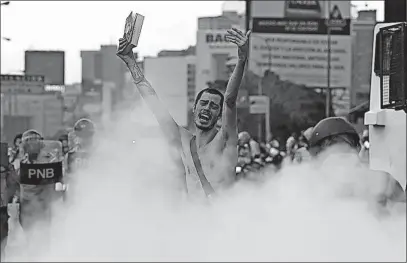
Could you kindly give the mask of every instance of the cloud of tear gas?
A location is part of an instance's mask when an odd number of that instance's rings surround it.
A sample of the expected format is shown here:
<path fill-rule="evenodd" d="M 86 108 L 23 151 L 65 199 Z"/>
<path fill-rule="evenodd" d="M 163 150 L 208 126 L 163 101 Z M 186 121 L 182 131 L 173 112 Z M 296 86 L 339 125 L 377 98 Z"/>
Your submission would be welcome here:
<path fill-rule="evenodd" d="M 154 118 L 143 108 L 132 113 L 138 121 L 134 121 L 128 114 L 124 114 L 122 119 L 111 125 L 100 137 L 92 166 L 78 174 L 80 185 L 75 191 L 76 199 L 73 205 L 61 212 L 55 220 L 51 247 L 43 253 L 42 260 L 65 261 L 307 261 L 406 261 L 406 219 L 405 212 L 391 214 L 385 217 L 379 217 L 365 197 L 377 190 L 373 187 L 375 180 L 366 170 L 355 168 L 353 161 L 342 156 L 336 157 L 318 165 L 312 163 L 285 168 L 279 175 L 268 174 L 269 180 L 261 184 L 239 183 L 228 192 L 221 193 L 209 202 L 192 203 L 180 198 L 174 182 L 179 176 L 171 161 L 170 154 L 155 122 L 149 123 L 141 117 Z"/>

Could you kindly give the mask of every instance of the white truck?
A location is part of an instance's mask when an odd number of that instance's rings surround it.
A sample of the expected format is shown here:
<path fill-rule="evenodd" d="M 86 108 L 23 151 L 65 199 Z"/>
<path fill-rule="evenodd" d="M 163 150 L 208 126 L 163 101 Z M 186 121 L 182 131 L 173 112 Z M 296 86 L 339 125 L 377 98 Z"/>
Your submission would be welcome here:
<path fill-rule="evenodd" d="M 406 162 L 407 158 L 406 153 L 406 143 L 407 80 L 407 22 L 401 22 L 399 23 L 380 23 L 375 26 L 374 35 L 372 69 L 370 95 L 370 106 L 369 111 L 365 113 L 364 123 L 369 126 L 369 138 L 370 142 L 369 157 L 369 161 L 370 169 L 386 172 L 399 182 L 405 192 L 407 175 Z"/>

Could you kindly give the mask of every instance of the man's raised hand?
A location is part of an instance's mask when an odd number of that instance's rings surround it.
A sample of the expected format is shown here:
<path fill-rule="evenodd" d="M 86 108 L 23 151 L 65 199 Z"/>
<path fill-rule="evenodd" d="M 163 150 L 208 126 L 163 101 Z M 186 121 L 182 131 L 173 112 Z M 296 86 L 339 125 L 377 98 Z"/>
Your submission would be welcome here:
<path fill-rule="evenodd" d="M 247 57 L 249 50 L 249 37 L 251 33 L 250 29 L 245 35 L 241 30 L 235 28 L 231 28 L 233 29 L 227 30 L 226 39 L 226 40 L 237 45 L 238 47 L 238 55 L 239 59 L 247 59 Z"/>
<path fill-rule="evenodd" d="M 126 39 L 124 38 L 120 38 L 119 41 L 119 45 L 118 49 L 116 53 L 117 56 L 122 59 L 125 63 L 129 63 L 130 62 L 135 61 L 134 54 L 130 45 Z"/>

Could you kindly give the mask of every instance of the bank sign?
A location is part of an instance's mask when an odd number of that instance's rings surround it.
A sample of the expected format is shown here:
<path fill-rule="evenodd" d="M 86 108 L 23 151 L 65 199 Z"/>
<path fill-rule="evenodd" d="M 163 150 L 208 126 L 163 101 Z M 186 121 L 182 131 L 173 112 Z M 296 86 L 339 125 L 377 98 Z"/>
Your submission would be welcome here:
<path fill-rule="evenodd" d="M 323 88 L 327 87 L 328 63 L 328 41 L 330 41 L 331 58 L 330 83 L 332 88 L 349 88 L 351 83 L 351 61 L 352 55 L 351 51 L 350 12 L 350 1 L 328 1 L 306 0 L 299 1 L 289 0 L 285 1 L 251 1 L 252 19 L 252 30 L 250 60 L 250 69 L 254 72 L 259 72 L 259 67 L 263 71 L 269 68 L 270 61 L 272 71 L 278 74 L 282 80 L 287 80 L 304 86 Z M 331 35 L 328 39 L 328 30 Z"/>
<path fill-rule="evenodd" d="M 233 48 L 235 45 L 231 43 L 226 40 L 226 34 L 227 34 L 226 30 L 222 30 L 224 31 L 199 31 L 198 34 L 198 38 L 200 38 L 201 42 L 205 43 L 208 47 L 213 48 L 223 48 L 221 47 L 229 48 Z"/>
<path fill-rule="evenodd" d="M 237 48 L 235 44 L 226 41 L 227 30 L 197 30 L 196 63 L 196 93 L 207 87 L 207 83 L 215 81 L 219 76 L 221 71 L 226 71 L 226 63 L 229 58 L 237 57 Z"/>

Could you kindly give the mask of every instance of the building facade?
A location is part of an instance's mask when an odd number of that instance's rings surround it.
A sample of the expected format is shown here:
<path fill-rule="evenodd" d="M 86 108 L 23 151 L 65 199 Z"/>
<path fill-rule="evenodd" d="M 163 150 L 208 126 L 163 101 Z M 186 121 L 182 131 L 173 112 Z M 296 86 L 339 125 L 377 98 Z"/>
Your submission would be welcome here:
<path fill-rule="evenodd" d="M 195 83 L 196 93 L 205 88 L 208 87 L 208 83 L 212 83 L 216 81 L 227 81 L 229 76 L 226 63 L 232 58 L 237 57 L 237 50 L 235 45 L 226 41 L 225 38 L 227 29 L 234 27 L 244 30 L 245 22 L 245 16 L 232 11 L 224 11 L 221 16 L 211 17 L 204 17 L 198 18 L 198 25 L 196 51 L 196 85 Z"/>
<path fill-rule="evenodd" d="M 45 81 L 43 76 L 15 75 L 1 75 L 1 88 L 2 106 L 1 115 L 2 123 L 1 127 L 2 131 L 2 139 L 8 142 L 12 142 L 13 138 L 17 133 L 21 133 L 29 129 L 34 129 L 40 132 L 46 138 L 51 138 L 63 127 L 64 103 L 60 92 L 45 90 Z"/>
<path fill-rule="evenodd" d="M 27 75 L 41 75 L 45 77 L 44 80 L 45 84 L 54 85 L 65 85 L 65 51 L 45 51 L 29 50 L 25 52 L 25 69 L 24 73 Z"/>
<path fill-rule="evenodd" d="M 371 70 L 373 51 L 374 27 L 376 23 L 376 10 L 364 10 L 358 12 L 358 16 L 356 20 L 353 21 L 352 25 L 353 29 L 352 56 L 352 82 L 350 95 L 351 94 L 350 98 L 351 108 L 355 107 L 365 102 L 369 101 L 371 73 Z"/>
<path fill-rule="evenodd" d="M 122 101 L 124 97 L 123 91 L 125 83 L 125 74 L 127 70 L 123 62 L 116 56 L 117 46 L 115 45 L 102 45 L 100 49 L 101 50 L 81 51 L 82 67 L 82 91 L 84 94 L 90 92 L 99 92 L 103 97 L 103 83 L 109 83 L 114 85 L 112 96 L 112 107 L 114 107 Z"/>
<path fill-rule="evenodd" d="M 171 114 L 179 125 L 184 127 L 188 127 L 188 115 L 191 108 L 191 103 L 192 99 L 195 95 L 195 91 L 194 82 L 196 57 L 192 55 L 188 56 L 176 56 L 148 57 L 144 58 L 144 74 L 156 91 L 162 101 L 169 110 Z"/>

